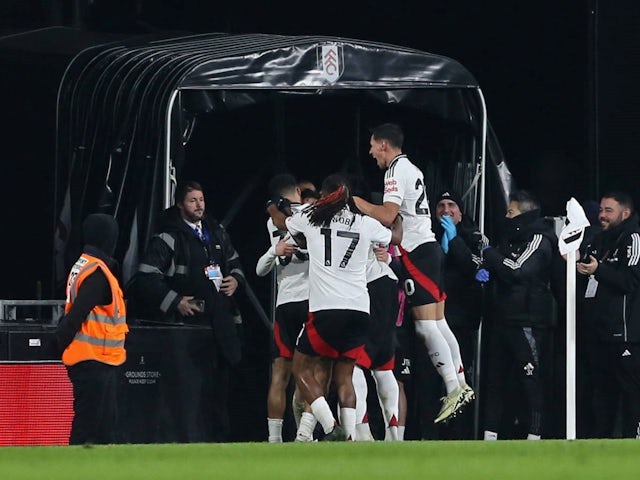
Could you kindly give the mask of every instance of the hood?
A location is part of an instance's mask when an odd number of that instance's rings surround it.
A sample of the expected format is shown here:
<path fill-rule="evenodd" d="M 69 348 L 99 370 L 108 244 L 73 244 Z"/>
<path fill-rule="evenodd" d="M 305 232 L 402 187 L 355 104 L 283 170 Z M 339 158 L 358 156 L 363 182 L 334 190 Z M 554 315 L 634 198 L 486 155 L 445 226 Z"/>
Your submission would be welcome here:
<path fill-rule="evenodd" d="M 106 214 L 90 214 L 84 221 L 82 227 L 83 237 L 85 245 L 95 248 L 103 252 L 110 257 L 114 254 L 117 243 L 119 232 L 118 224 L 113 216 Z"/>
<path fill-rule="evenodd" d="M 504 218 L 502 225 L 502 236 L 503 240 L 512 242 L 526 239 L 534 233 L 540 233 L 552 240 L 555 238 L 555 232 L 553 222 L 546 218 L 541 217 L 541 213 L 540 209 L 536 209 L 521 214 L 513 218 Z"/>

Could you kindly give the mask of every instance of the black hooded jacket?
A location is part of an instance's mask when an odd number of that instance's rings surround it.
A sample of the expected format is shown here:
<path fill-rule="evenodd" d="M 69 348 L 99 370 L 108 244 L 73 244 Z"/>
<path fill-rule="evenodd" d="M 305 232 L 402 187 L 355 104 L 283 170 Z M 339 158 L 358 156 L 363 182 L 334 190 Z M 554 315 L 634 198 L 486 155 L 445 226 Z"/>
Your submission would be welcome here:
<path fill-rule="evenodd" d="M 593 322 L 599 339 L 608 342 L 640 342 L 640 228 L 637 215 L 633 215 L 611 229 L 602 231 L 594 237 L 591 243 L 586 246 L 584 254 L 593 256 L 600 262 L 593 276 L 598 283 L 595 298 L 584 298 L 584 311 L 588 321 Z"/>
<path fill-rule="evenodd" d="M 136 312 L 148 319 L 202 325 L 210 324 L 213 328 L 217 342 L 228 360 L 233 364 L 239 360 L 240 352 L 240 342 L 236 329 L 234 318 L 236 309 L 232 299 L 217 291 L 212 281 L 207 278 L 204 269 L 212 263 L 219 265 L 223 276 L 232 275 L 238 280 L 240 290 L 246 282 L 238 256 L 225 229 L 212 218 L 207 217 L 201 221 L 210 241 L 204 243 L 181 217 L 178 208 L 174 206 L 164 211 L 161 221 L 159 232 L 151 239 L 133 282 L 127 290 L 136 306 Z M 205 301 L 205 313 L 190 317 L 182 317 L 176 307 L 184 295 Z"/>
<path fill-rule="evenodd" d="M 483 267 L 490 271 L 491 279 L 495 284 L 495 292 L 492 311 L 496 316 L 496 320 L 524 326 L 552 326 L 554 322 L 553 305 L 553 296 L 550 285 L 554 261 L 557 254 L 557 239 L 551 222 L 540 217 L 540 210 L 531 210 L 511 219 L 505 218 L 501 240 L 497 248 L 489 248 L 484 251 Z"/>
<path fill-rule="evenodd" d="M 475 280 L 475 276 L 481 261 L 481 248 L 487 245 L 487 241 L 473 221 L 464 216 L 456 226 L 457 234 L 449 243 L 449 250 L 445 257 L 445 270 L 446 314 L 447 322 L 453 327 L 459 327 L 478 328 L 480 322 L 482 305 L 482 288 L 480 283 Z M 436 221 L 432 226 L 437 240 L 440 242 L 444 234 L 444 230 L 440 223 Z"/>
<path fill-rule="evenodd" d="M 71 308 L 59 321 L 56 332 L 56 340 L 60 352 L 64 351 L 71 342 L 92 309 L 97 305 L 109 305 L 113 299 L 108 279 L 99 268 L 85 279 Z M 117 262 L 112 256 L 115 250 L 119 232 L 118 224 L 112 216 L 104 214 L 90 214 L 82 224 L 84 244 L 83 253 L 90 255 L 104 261 L 111 272 L 118 277 L 120 268 Z"/>

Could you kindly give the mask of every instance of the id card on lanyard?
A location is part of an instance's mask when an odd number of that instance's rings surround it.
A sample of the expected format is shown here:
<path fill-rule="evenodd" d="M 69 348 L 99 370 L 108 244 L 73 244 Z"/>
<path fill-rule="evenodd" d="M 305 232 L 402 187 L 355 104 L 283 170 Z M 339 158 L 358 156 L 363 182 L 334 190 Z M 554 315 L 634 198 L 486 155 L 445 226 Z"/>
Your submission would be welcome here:
<path fill-rule="evenodd" d="M 204 268 L 205 276 L 211 281 L 212 281 L 215 286 L 217 291 L 221 290 L 220 289 L 223 277 L 221 271 L 220 266 L 214 263 L 212 263 Z"/>

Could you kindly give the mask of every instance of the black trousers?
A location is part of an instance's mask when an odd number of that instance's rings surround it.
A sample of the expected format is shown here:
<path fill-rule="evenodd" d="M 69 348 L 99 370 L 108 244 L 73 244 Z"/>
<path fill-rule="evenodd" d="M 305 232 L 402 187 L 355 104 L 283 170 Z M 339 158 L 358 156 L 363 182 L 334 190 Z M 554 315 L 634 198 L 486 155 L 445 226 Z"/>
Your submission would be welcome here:
<path fill-rule="evenodd" d="M 549 330 L 545 328 L 520 326 L 501 323 L 494 324 L 490 333 L 487 374 L 484 404 L 484 429 L 500 433 L 505 407 L 506 398 L 518 399 L 521 392 L 527 401 L 528 433 L 541 435 L 545 393 L 545 375 L 541 366 L 541 355 L 546 355 L 549 338 Z M 507 387 L 517 387 L 512 389 Z"/>
<path fill-rule="evenodd" d="M 117 378 L 118 367 L 95 361 L 84 361 L 66 368 L 73 387 L 74 402 L 73 400 L 74 415 L 70 437 L 69 444 L 74 445 L 91 443 L 96 444 L 106 444 L 115 443 L 117 418 Z"/>
<path fill-rule="evenodd" d="M 593 376 L 593 409 L 595 420 L 594 438 L 610 438 L 618 436 L 625 438 L 640 438 L 640 344 L 598 342 L 590 359 L 590 364 Z M 616 422 L 620 421 L 620 429 L 617 433 Z"/>

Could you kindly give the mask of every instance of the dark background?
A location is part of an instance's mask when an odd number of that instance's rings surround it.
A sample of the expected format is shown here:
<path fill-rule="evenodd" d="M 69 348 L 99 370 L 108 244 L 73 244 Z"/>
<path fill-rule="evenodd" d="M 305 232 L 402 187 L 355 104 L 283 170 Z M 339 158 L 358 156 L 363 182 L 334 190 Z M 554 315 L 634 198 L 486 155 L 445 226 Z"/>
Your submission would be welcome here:
<path fill-rule="evenodd" d="M 637 196 L 636 155 L 639 144 L 638 136 L 640 100 L 637 86 L 640 72 L 639 9 L 634 0 L 607 2 L 592 0 L 542 0 L 535 2 L 492 1 L 350 2 L 346 5 L 272 2 L 230 2 L 226 4 L 200 0 L 4 0 L 0 5 L 0 37 L 58 24 L 96 32 L 137 33 L 166 31 L 247 33 L 310 34 L 347 37 L 407 46 L 457 59 L 479 80 L 487 105 L 489 118 L 498 137 L 517 187 L 530 189 L 541 198 L 545 215 L 562 215 L 570 195 L 580 200 L 598 198 L 606 189 L 621 188 Z M 4 171 L 0 178 L 0 199 L 5 210 L 4 263 L 14 280 L 0 286 L 0 298 L 34 298 L 48 294 L 48 265 L 42 265 L 42 276 L 34 272 L 28 256 L 40 255 L 40 263 L 49 261 L 50 238 L 44 252 L 28 253 L 30 248 L 42 251 L 43 237 L 53 230 L 55 214 L 51 200 L 54 191 L 47 173 L 52 161 L 55 129 L 49 120 L 33 121 L 41 107 L 41 119 L 52 117 L 55 93 L 31 89 L 29 107 L 36 111 L 25 111 L 21 97 L 4 90 L 0 139 L 5 147 Z M 20 221 L 48 225 L 45 234 L 21 234 Z M 230 230 L 250 272 L 254 267 L 253 252 L 243 251 L 242 240 Z M 197 148 L 197 136 L 190 148 Z"/>

